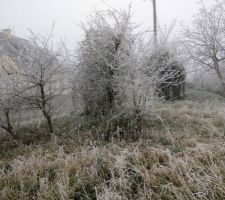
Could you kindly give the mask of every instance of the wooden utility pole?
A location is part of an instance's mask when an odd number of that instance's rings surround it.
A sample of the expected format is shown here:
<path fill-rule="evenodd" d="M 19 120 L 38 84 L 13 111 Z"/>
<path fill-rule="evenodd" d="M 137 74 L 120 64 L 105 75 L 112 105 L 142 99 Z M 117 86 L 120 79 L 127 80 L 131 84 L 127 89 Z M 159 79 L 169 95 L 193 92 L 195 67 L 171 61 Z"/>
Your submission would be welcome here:
<path fill-rule="evenodd" d="M 153 8 L 153 17 L 154 31 L 154 44 L 156 48 L 157 46 L 157 42 L 158 44 L 157 37 L 157 17 L 156 4 L 156 0 L 152 0 Z"/>

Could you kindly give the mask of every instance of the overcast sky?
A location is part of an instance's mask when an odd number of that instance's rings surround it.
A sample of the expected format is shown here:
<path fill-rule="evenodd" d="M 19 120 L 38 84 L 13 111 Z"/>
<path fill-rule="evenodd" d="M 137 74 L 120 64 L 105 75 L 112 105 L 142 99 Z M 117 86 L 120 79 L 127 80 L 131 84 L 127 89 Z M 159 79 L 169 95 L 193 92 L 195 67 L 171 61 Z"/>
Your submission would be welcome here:
<path fill-rule="evenodd" d="M 53 21 L 57 22 L 55 31 L 60 36 L 67 38 L 70 44 L 78 41 L 81 37 L 81 32 L 77 25 L 81 22 L 85 22 L 87 16 L 95 9 L 104 9 L 108 7 L 100 0 L 0 0 L 0 29 L 7 28 L 13 28 L 16 35 L 22 37 L 26 37 L 28 28 L 29 28 L 36 32 L 48 32 Z M 189 24 L 191 21 L 194 14 L 196 14 L 199 8 L 198 0 L 157 0 L 158 21 L 159 21 L 161 27 L 169 26 L 175 18 L 177 21 L 175 32 L 179 30 L 180 23 Z M 151 0 L 104 0 L 108 4 L 114 8 L 127 8 L 130 2 L 132 2 L 132 11 L 134 14 L 133 20 L 145 27 L 152 27 L 152 7 Z M 206 5 L 210 5 L 216 0 L 204 0 Z"/>

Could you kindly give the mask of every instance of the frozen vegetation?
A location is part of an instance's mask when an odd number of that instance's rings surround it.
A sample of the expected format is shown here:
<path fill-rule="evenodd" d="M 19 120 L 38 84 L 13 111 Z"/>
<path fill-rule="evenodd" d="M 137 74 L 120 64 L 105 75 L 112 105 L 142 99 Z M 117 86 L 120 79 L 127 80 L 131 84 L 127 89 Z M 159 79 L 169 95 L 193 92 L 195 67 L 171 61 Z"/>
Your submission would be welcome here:
<path fill-rule="evenodd" d="M 54 37 L 54 24 L 49 34 L 38 34 L 30 31 L 30 36 L 27 40 L 11 35 L 8 29 L 0 33 L 0 129 L 0 200 L 116 200 L 220 200 L 225 198 L 225 80 L 224 71 L 225 49 L 224 45 L 225 19 L 225 1 L 216 1 L 215 5 L 208 9 L 203 5 L 190 28 L 184 28 L 182 39 L 174 39 L 172 35 L 173 24 L 166 33 L 155 33 L 154 37 L 150 37 L 149 33 L 132 22 L 132 12 L 130 7 L 126 10 L 113 10 L 95 11 L 81 27 L 85 35 L 78 45 L 75 52 L 69 52 L 64 41 L 56 41 Z M 198 74 L 206 73 L 213 73 L 219 84 L 218 88 L 198 86 Z"/>

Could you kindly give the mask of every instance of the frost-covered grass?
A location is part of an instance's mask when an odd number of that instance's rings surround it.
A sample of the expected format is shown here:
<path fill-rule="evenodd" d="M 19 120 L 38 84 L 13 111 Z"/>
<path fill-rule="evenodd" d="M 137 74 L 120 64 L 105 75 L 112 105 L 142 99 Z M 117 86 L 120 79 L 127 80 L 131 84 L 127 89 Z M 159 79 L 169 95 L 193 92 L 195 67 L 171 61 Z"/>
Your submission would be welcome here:
<path fill-rule="evenodd" d="M 180 199 L 222 199 L 225 194 L 224 186 L 225 170 L 224 168 L 225 160 L 225 147 L 223 143 L 207 144 L 196 143 L 192 146 L 181 152 L 175 153 L 168 149 L 151 147 L 147 143 L 140 143 L 133 144 L 111 144 L 107 146 L 101 147 L 88 146 L 75 149 L 69 153 L 65 153 L 61 146 L 54 152 L 48 152 L 40 149 L 27 156 L 18 157 L 2 167 L 0 174 L 1 199 L 88 199 Z"/>
<path fill-rule="evenodd" d="M 21 199 L 26 200 L 36 199 L 43 200 L 70 199 L 127 200 L 138 199 L 142 200 L 151 199 L 176 200 L 189 199 L 224 199 L 225 193 L 225 147 L 224 128 L 223 105 L 214 101 L 209 102 L 205 101 L 200 102 L 180 101 L 181 102 L 162 104 L 156 107 L 156 111 L 160 114 L 160 119 L 145 123 L 145 130 L 138 141 L 132 142 L 121 140 L 106 143 L 102 141 L 91 141 L 90 137 L 85 137 L 82 144 L 77 140 L 83 135 L 73 135 L 70 131 L 70 137 L 64 137 L 63 133 L 60 137 L 53 137 L 46 141 L 42 138 L 35 142 L 26 143 L 21 140 L 1 143 L 0 158 L 0 199 L 5 200 Z M 68 119 L 63 122 L 64 129 L 59 129 L 63 132 L 67 131 L 66 126 L 71 127 L 71 123 Z"/>
<path fill-rule="evenodd" d="M 215 92 L 205 90 L 201 89 L 195 90 L 197 89 L 187 89 L 186 94 L 186 99 L 190 100 L 203 101 L 207 100 L 208 101 L 225 101 L 225 97 L 222 96 Z"/>

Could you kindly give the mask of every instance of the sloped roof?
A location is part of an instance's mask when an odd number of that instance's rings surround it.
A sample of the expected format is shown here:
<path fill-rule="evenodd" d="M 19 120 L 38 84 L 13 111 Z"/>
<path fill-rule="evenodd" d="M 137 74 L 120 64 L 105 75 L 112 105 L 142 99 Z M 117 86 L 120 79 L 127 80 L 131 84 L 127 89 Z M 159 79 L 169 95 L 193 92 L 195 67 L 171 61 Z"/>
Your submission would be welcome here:
<path fill-rule="evenodd" d="M 3 31 L 4 32 L 0 32 L 0 54 L 1 62 L 0 64 L 7 68 L 11 72 L 20 70 L 22 66 L 20 62 L 19 57 L 20 54 L 23 49 L 28 49 L 32 47 L 32 46 L 29 41 L 12 35 L 7 34 Z"/>

